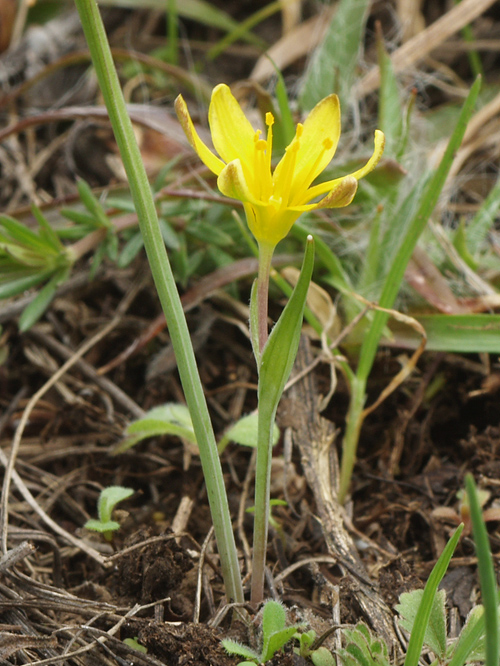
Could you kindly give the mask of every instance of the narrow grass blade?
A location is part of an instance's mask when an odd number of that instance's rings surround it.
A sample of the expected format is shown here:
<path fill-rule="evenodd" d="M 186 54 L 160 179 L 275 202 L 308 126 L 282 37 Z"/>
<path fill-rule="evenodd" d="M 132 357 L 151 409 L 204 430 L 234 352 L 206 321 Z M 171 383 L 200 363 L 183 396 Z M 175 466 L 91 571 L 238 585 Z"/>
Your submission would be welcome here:
<path fill-rule="evenodd" d="M 474 539 L 478 561 L 479 576 L 484 612 L 486 636 L 486 666 L 498 666 L 500 653 L 499 644 L 498 605 L 498 591 L 488 535 L 482 513 L 474 481 L 472 475 L 467 474 L 465 479 Z"/>
<path fill-rule="evenodd" d="M 392 308 L 400 287 L 409 260 L 419 238 L 426 225 L 431 214 L 435 207 L 452 164 L 455 153 L 460 145 L 473 110 L 480 88 L 481 80 L 477 79 L 473 85 L 464 104 L 458 121 L 441 162 L 428 183 L 420 205 L 408 228 L 405 236 L 397 252 L 386 278 L 379 303 L 382 308 Z M 357 376 L 366 380 L 371 370 L 381 335 L 388 318 L 388 314 L 378 310 L 374 316 L 372 325 L 364 340 L 361 350 Z"/>
<path fill-rule="evenodd" d="M 289 99 L 283 76 L 280 70 L 275 66 L 277 81 L 275 93 L 279 108 L 281 117 L 279 125 L 280 131 L 282 135 L 281 139 L 283 144 L 283 149 L 292 141 L 295 135 L 295 124 L 294 122 Z"/>
<path fill-rule="evenodd" d="M 384 154 L 387 157 L 394 157 L 401 143 L 403 134 L 403 112 L 397 80 L 394 71 L 391 60 L 384 45 L 381 33 L 377 35 L 377 41 L 378 61 L 381 74 L 381 81 L 379 97 L 379 118 L 378 127 L 384 132 L 386 139 Z"/>
<path fill-rule="evenodd" d="M 230 31 L 237 29 L 240 24 L 231 18 L 228 14 L 221 9 L 214 6 L 210 3 L 203 0 L 182 0 L 178 5 L 177 9 L 179 16 L 196 21 L 196 22 L 223 30 Z M 100 0 L 99 5 L 106 6 L 122 7 L 136 9 L 153 9 L 164 11 L 167 9 L 167 0 Z M 250 33 L 246 33 L 242 37 L 252 43 L 261 45 L 261 40 Z"/>
<path fill-rule="evenodd" d="M 280 10 L 281 6 L 281 2 L 277 1 L 264 6 L 239 24 L 222 39 L 218 42 L 207 52 L 207 60 L 213 60 L 223 53 L 230 45 L 239 39 L 248 38 L 251 30 L 264 20 Z M 263 41 L 261 44 L 262 48 L 266 48 L 266 45 Z"/>
<path fill-rule="evenodd" d="M 472 255 L 475 255 L 480 249 L 487 235 L 494 224 L 500 208 L 500 177 L 496 182 L 476 214 L 466 227 L 467 248 Z"/>
<path fill-rule="evenodd" d="M 52 276 L 45 286 L 41 289 L 33 300 L 24 310 L 19 320 L 19 330 L 23 332 L 27 331 L 35 323 L 39 320 L 50 304 L 56 293 L 58 286 L 67 279 L 69 272 L 68 270 L 63 269 Z"/>
<path fill-rule="evenodd" d="M 294 236 L 304 241 L 309 234 L 313 234 L 315 241 L 315 253 L 318 260 L 328 272 L 328 282 L 337 289 L 340 293 L 349 295 L 353 292 L 353 287 L 347 273 L 345 271 L 340 260 L 332 251 L 325 242 L 314 233 L 314 229 L 310 228 L 303 220 L 299 220 L 292 228 L 291 232 Z"/>
<path fill-rule="evenodd" d="M 473 314 L 448 315 L 444 314 L 421 315 L 416 317 L 417 321 L 423 325 L 427 335 L 426 350 L 461 353 L 500 353 L 500 314 L 491 314 L 477 313 Z M 398 344 L 416 346 L 421 342 L 415 332 L 407 327 L 401 327 L 396 323 L 391 328 Z"/>
<path fill-rule="evenodd" d="M 302 88 L 299 99 L 300 107 L 304 110 L 311 110 L 317 102 L 331 93 L 335 92 L 339 95 L 341 106 L 347 105 L 350 95 L 359 52 L 367 16 L 367 11 L 370 4 L 369 0 L 341 0 L 332 19 L 324 40 L 315 51 L 310 61 L 304 76 Z"/>
<path fill-rule="evenodd" d="M 468 660 L 471 653 L 476 647 L 484 634 L 484 606 L 476 606 L 471 612 L 468 617 L 465 625 L 461 631 L 457 642 L 455 646 L 450 660 L 447 666 L 462 666 Z"/>
<path fill-rule="evenodd" d="M 418 610 L 413 627 L 404 664 L 404 666 L 417 666 L 421 656 L 425 633 L 427 628 L 435 596 L 439 585 L 446 571 L 463 529 L 463 523 L 457 529 L 451 537 L 431 573 L 424 589 L 423 597 Z"/>

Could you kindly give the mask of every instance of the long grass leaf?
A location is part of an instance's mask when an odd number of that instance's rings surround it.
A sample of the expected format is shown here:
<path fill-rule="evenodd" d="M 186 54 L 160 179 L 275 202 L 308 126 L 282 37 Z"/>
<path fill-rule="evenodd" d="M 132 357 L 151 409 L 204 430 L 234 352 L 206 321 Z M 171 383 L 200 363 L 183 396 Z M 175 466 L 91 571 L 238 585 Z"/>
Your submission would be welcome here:
<path fill-rule="evenodd" d="M 480 89 L 481 79 L 476 79 L 463 106 L 456 126 L 440 163 L 430 180 L 423 195 L 421 203 L 408 228 L 387 275 L 379 301 L 380 306 L 384 308 L 392 308 L 401 285 L 408 262 L 421 234 L 425 227 L 431 214 L 435 207 L 452 164 L 455 153 L 460 145 L 473 110 Z M 363 341 L 358 368 L 358 377 L 364 380 L 369 376 L 381 335 L 388 318 L 388 314 L 378 310 L 374 316 L 372 325 Z"/>
<path fill-rule="evenodd" d="M 423 325 L 427 335 L 426 349 L 432 351 L 442 351 L 458 353 L 489 353 L 500 354 L 500 314 L 492 314 L 476 313 L 452 315 L 440 314 L 420 315 L 415 317 L 417 321 Z M 418 346 L 420 339 L 417 334 L 406 326 L 402 328 L 396 323 L 390 325 L 398 344 L 408 345 L 412 348 Z"/>
<path fill-rule="evenodd" d="M 326 96 L 334 92 L 339 95 L 341 106 L 347 104 L 351 90 L 359 52 L 368 12 L 369 0 L 340 0 L 337 8 L 323 41 L 315 51 L 306 70 L 299 99 L 300 106 L 304 110 L 309 110 L 319 101 Z"/>
<path fill-rule="evenodd" d="M 500 179 L 499 177 L 476 214 L 466 227 L 465 233 L 467 241 L 467 248 L 472 255 L 475 255 L 480 249 L 487 235 L 494 224 L 500 208 Z"/>
<path fill-rule="evenodd" d="M 178 5 L 177 9 L 179 16 L 188 19 L 193 20 L 199 23 L 227 31 L 238 29 L 239 23 L 231 18 L 228 14 L 221 9 L 214 6 L 210 3 L 203 0 L 182 0 Z M 99 4 L 103 6 L 108 6 L 121 7 L 135 9 L 153 9 L 164 11 L 168 8 L 166 0 L 100 0 Z M 242 37 L 248 42 L 261 45 L 261 40 L 250 33 L 246 33 Z"/>
<path fill-rule="evenodd" d="M 450 539 L 433 569 L 425 586 L 421 602 L 419 606 L 411 634 L 406 656 L 403 666 L 417 666 L 420 659 L 425 635 L 433 605 L 433 601 L 440 583 L 446 571 L 463 529 L 463 524 L 459 526 Z"/>
<path fill-rule="evenodd" d="M 377 39 L 378 62 L 381 74 L 381 81 L 379 97 L 379 118 L 378 127 L 384 132 L 386 139 L 384 151 L 384 155 L 390 157 L 395 157 L 396 151 L 401 144 L 403 132 L 403 111 L 397 81 L 392 64 L 392 62 L 385 48 L 381 34 L 378 34 Z"/>
<path fill-rule="evenodd" d="M 486 655 L 486 666 L 498 666 L 500 653 L 499 644 L 498 605 L 498 592 L 495 573 L 488 536 L 474 481 L 472 475 L 467 474 L 465 480 L 467 495 L 470 511 L 474 539 L 478 560 L 478 564 L 481 593 L 484 609 L 486 637 L 485 651 Z"/>

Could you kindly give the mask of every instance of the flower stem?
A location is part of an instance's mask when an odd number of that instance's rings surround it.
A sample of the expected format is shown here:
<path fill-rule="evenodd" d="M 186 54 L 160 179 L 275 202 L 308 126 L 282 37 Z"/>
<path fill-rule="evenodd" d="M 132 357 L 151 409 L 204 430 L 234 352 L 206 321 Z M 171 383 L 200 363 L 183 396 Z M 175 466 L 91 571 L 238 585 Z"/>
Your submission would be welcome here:
<path fill-rule="evenodd" d="M 251 603 L 256 606 L 263 601 L 265 568 L 268 533 L 268 525 L 270 509 L 270 483 L 272 452 L 272 440 L 275 409 L 269 409 L 269 405 L 263 404 L 259 399 L 258 410 L 258 438 L 255 483 L 255 509 L 253 547 L 251 595 Z M 263 243 L 259 243 L 259 267 L 257 281 L 257 307 L 259 350 L 261 360 L 263 351 L 268 339 L 268 297 L 270 270 L 274 247 Z"/>
<path fill-rule="evenodd" d="M 256 464 L 255 489 L 255 503 L 251 589 L 251 603 L 256 607 L 262 602 L 264 593 L 264 582 L 270 508 L 270 485 L 272 454 L 272 438 L 275 410 L 270 410 L 267 405 L 259 404 L 258 421 L 258 440 Z"/>
<path fill-rule="evenodd" d="M 342 445 L 342 455 L 339 481 L 338 500 L 340 504 L 344 503 L 348 494 L 349 490 L 356 457 L 357 446 L 359 439 L 360 431 L 364 420 L 363 409 L 366 398 L 366 381 L 356 376 L 351 383 L 351 398 L 348 413 L 346 419 L 346 429 Z"/>
<path fill-rule="evenodd" d="M 274 250 L 274 246 L 270 246 L 266 244 L 259 243 L 259 265 L 257 281 L 258 322 L 259 350 L 261 356 L 268 338 L 268 302 L 269 282 L 271 263 Z"/>
<path fill-rule="evenodd" d="M 167 322 L 188 407 L 190 412 L 199 449 L 226 590 L 227 600 L 239 602 L 244 600 L 238 560 L 220 460 L 186 321 L 160 230 L 155 206 L 150 186 L 125 103 L 100 14 L 95 0 L 75 0 L 100 86 L 127 175 L 154 281 Z"/>

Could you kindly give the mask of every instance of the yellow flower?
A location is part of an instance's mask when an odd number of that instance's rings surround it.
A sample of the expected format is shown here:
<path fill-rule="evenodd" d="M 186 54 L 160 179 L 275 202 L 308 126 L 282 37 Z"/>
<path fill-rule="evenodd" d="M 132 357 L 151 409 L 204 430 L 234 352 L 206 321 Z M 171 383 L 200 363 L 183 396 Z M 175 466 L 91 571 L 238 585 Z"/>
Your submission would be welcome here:
<path fill-rule="evenodd" d="M 385 139 L 381 131 L 375 130 L 375 151 L 365 166 L 349 175 L 312 186 L 313 182 L 328 165 L 334 156 L 340 136 L 340 108 L 338 96 L 331 94 L 316 105 L 304 122 L 297 125 L 295 136 L 274 170 L 271 165 L 274 119 L 271 113 L 266 113 L 267 137 L 262 139 L 260 130 L 254 130 L 227 85 L 221 84 L 213 89 L 209 111 L 209 122 L 213 144 L 220 157 L 216 156 L 201 140 L 195 129 L 182 95 L 176 99 L 175 106 L 179 120 L 190 143 L 204 164 L 218 176 L 218 188 L 226 196 L 239 200 L 243 203 L 249 227 L 259 244 L 272 248 L 285 237 L 300 214 L 313 209 L 342 207 L 350 204 L 357 190 L 358 180 L 373 170 L 381 158 Z M 314 204 L 308 202 L 327 194 Z"/>

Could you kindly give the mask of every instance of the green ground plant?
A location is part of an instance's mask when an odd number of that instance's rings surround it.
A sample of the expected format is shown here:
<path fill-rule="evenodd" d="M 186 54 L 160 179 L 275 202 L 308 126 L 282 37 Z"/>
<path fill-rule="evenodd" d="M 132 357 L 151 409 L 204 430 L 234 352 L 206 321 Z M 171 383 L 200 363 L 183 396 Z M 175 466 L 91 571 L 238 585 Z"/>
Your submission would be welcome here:
<path fill-rule="evenodd" d="M 110 486 L 103 489 L 100 493 L 97 506 L 98 514 L 98 519 L 91 519 L 86 522 L 84 527 L 89 530 L 102 533 L 107 541 L 112 541 L 114 532 L 120 529 L 120 523 L 113 519 L 113 513 L 117 505 L 124 500 L 135 494 L 133 489 L 120 486 Z"/>
<path fill-rule="evenodd" d="M 176 101 L 176 111 L 187 138 L 201 159 L 218 177 L 218 185 L 222 193 L 243 203 L 248 225 L 258 244 L 259 270 L 252 292 L 250 307 L 250 331 L 258 372 L 258 443 L 257 450 L 251 600 L 255 606 L 263 600 L 265 561 L 268 533 L 271 454 L 276 410 L 297 353 L 306 298 L 312 274 L 314 255 L 313 239 L 308 235 L 302 269 L 292 294 L 272 331 L 268 334 L 268 289 L 272 257 L 277 243 L 285 237 L 301 213 L 315 209 L 343 207 L 351 202 L 357 189 L 357 182 L 377 165 L 383 150 L 384 140 L 382 132 L 375 132 L 375 147 L 373 155 L 364 166 L 350 174 L 311 187 L 312 183 L 332 159 L 340 137 L 340 112 L 338 97 L 330 94 L 317 104 L 305 122 L 297 126 L 296 133 L 275 170 L 271 168 L 274 116 L 270 111 L 266 113 L 267 139 L 260 139 L 260 132 L 254 130 L 227 86 L 219 84 L 212 93 L 209 115 L 212 137 L 219 158 L 206 146 L 197 134 L 183 98 L 179 96 Z M 153 199 L 125 105 L 97 6 L 92 0 L 77 0 L 77 6 L 129 182 L 154 280 L 167 321 L 204 471 L 223 573 L 229 598 L 241 602 L 243 597 L 236 551 L 218 453 L 186 323 L 169 260 L 163 242 Z M 320 202 L 308 203 L 318 197 Z"/>
<path fill-rule="evenodd" d="M 251 647 L 229 639 L 225 639 L 221 642 L 227 652 L 244 658 L 245 661 L 240 662 L 239 666 L 252 666 L 255 664 L 263 664 L 273 658 L 276 653 L 296 635 L 297 631 L 302 625 L 298 624 L 287 626 L 286 611 L 283 605 L 277 601 L 269 600 L 264 605 L 262 613 L 261 629 L 262 637 L 262 646 L 260 650 L 256 650 Z"/>
<path fill-rule="evenodd" d="M 417 666 L 424 655 L 431 655 L 433 666 L 460 666 L 471 663 L 483 663 L 489 666 L 497 665 L 499 654 L 499 628 L 498 606 L 500 600 L 489 543 L 478 492 L 472 477 L 468 475 L 465 480 L 466 490 L 478 560 L 478 568 L 483 605 L 476 605 L 471 611 L 458 637 L 449 639 L 447 628 L 446 593 L 439 586 L 448 568 L 463 530 L 463 523 L 456 529 L 432 570 L 424 589 L 417 589 L 401 595 L 394 609 L 398 615 L 398 625 L 410 636 L 404 657 L 404 666 Z M 225 638 L 222 643 L 228 652 L 246 659 L 238 666 L 249 666 L 253 664 L 265 664 L 290 641 L 295 640 L 299 643 L 294 652 L 303 658 L 309 660 L 316 666 L 332 666 L 337 663 L 332 652 L 319 644 L 314 630 L 304 631 L 305 625 L 287 626 L 285 609 L 278 602 L 270 601 L 265 604 L 261 620 L 262 646 L 260 650 Z M 399 662 L 383 638 L 374 635 L 364 622 L 360 622 L 354 626 L 337 627 L 342 637 L 342 647 L 335 653 L 342 666 L 391 666 Z"/>
<path fill-rule="evenodd" d="M 190 414 L 187 406 L 180 403 L 168 403 L 152 409 L 143 417 L 134 421 L 127 426 L 124 439 L 114 450 L 115 454 L 122 453 L 142 441 L 148 438 L 169 434 L 177 436 L 196 446 L 196 439 Z M 244 416 L 226 430 L 218 442 L 218 452 L 222 453 L 230 442 L 256 449 L 258 442 L 258 416 L 255 412 Z M 276 445 L 280 435 L 279 429 L 274 423 L 272 438 L 272 446 Z"/>
<path fill-rule="evenodd" d="M 334 142 L 328 138 L 316 163 L 295 161 L 301 145 L 317 143 L 312 121 L 296 130 L 282 77 L 278 72 L 277 105 L 263 113 L 267 129 L 266 139 L 248 129 L 226 86 L 217 86 L 212 95 L 213 121 L 220 126 L 222 117 L 237 118 L 235 128 L 243 128 L 258 148 L 255 156 L 269 171 L 269 178 L 253 181 L 246 162 L 213 132 L 222 160 L 201 143 L 182 98 L 177 103 L 178 114 L 191 144 L 208 167 L 218 176 L 221 192 L 242 204 L 255 239 L 249 239 L 260 259 L 260 270 L 251 297 L 251 335 L 259 376 L 258 448 L 253 603 L 262 600 L 264 558 L 269 514 L 269 474 L 275 412 L 293 362 L 301 330 L 302 313 L 323 334 L 315 314 L 304 307 L 316 253 L 315 279 L 338 290 L 344 324 L 352 324 L 364 309 L 359 296 L 374 303 L 344 341 L 350 358 L 337 360 L 351 394 L 343 443 L 339 500 L 344 501 L 348 495 L 361 428 L 372 407 L 366 407 L 367 383 L 381 342 L 403 334 L 393 331 L 389 317 L 404 283 L 404 274 L 419 239 L 424 237 L 444 271 L 450 266 L 428 229 L 474 106 L 482 101 L 478 78 L 462 107 L 450 110 L 456 126 L 450 137 L 446 128 L 447 146 L 437 167 L 412 168 L 411 138 L 414 98 L 402 99 L 390 60 L 379 40 L 379 60 L 381 72 L 378 125 L 386 136 L 386 155 L 402 167 L 392 172 L 387 164 L 368 176 L 381 154 L 381 134 L 376 134 L 376 150 L 365 167 L 346 161 L 343 166 L 349 175 L 330 179 L 327 167 Z M 141 162 L 95 2 L 77 0 L 97 73 L 130 182 L 131 194 L 100 200 L 83 181 L 79 185 L 79 206 L 60 211 L 68 226 L 54 228 L 37 208 L 32 211 L 40 227 L 35 233 L 6 215 L 0 219 L 0 298 L 20 294 L 28 288 L 42 287 L 21 318 L 20 326 L 25 331 L 43 314 L 60 285 L 67 279 L 77 259 L 93 251 L 93 275 L 104 258 L 126 266 L 144 244 L 169 326 L 189 410 L 189 423 L 169 416 L 129 427 L 129 434 L 137 439 L 167 432 L 197 442 L 206 479 L 228 598 L 242 603 L 243 591 L 219 458 L 230 433 L 226 433 L 217 447 L 175 282 L 185 286 L 205 261 L 215 268 L 233 261 L 246 237 L 223 204 L 173 200 L 162 194 L 162 181 L 176 165 L 167 164 L 159 181 L 151 187 Z M 332 91 L 337 93 L 349 124 L 351 99 L 369 2 L 341 0 L 321 45 L 311 59 L 300 85 L 297 112 L 317 117 L 325 107 L 337 108 Z M 498 314 L 455 313 L 415 315 L 424 328 L 429 349 L 453 351 L 499 351 Z M 498 208 L 500 186 L 498 182 L 471 223 L 443 232 L 465 268 L 478 272 L 494 262 L 485 245 Z M 272 277 L 290 300 L 268 340 L 267 297 L 271 257 L 278 241 L 287 247 L 307 246 L 299 284 L 293 291 L 280 276 Z M 228 38 L 216 47 L 220 50 L 237 37 L 256 43 L 250 28 L 263 17 L 255 14 L 244 29 L 205 3 L 170 3 L 173 15 L 197 12 L 197 18 L 228 31 Z M 339 215 L 339 226 L 358 227 L 365 240 L 356 257 L 346 251 L 347 241 L 316 217 L 319 209 L 349 204 L 363 176 L 356 201 L 358 220 Z M 135 222 L 116 223 L 109 209 L 112 205 L 121 213 L 138 214 L 140 233 Z M 288 150 L 278 168 L 271 170 L 272 149 Z M 177 229 L 169 222 L 179 212 L 186 216 L 185 229 Z M 283 207 L 269 195 L 271 186 L 278 188 Z M 326 168 L 327 186 L 312 182 Z M 165 56 L 172 64 L 178 59 L 174 49 Z M 172 18 L 169 31 L 175 48 L 175 26 Z M 200 85 L 200 96 L 207 101 L 209 93 Z M 245 436 L 232 434 L 234 442 Z M 118 239 L 125 242 L 120 253 Z"/>

